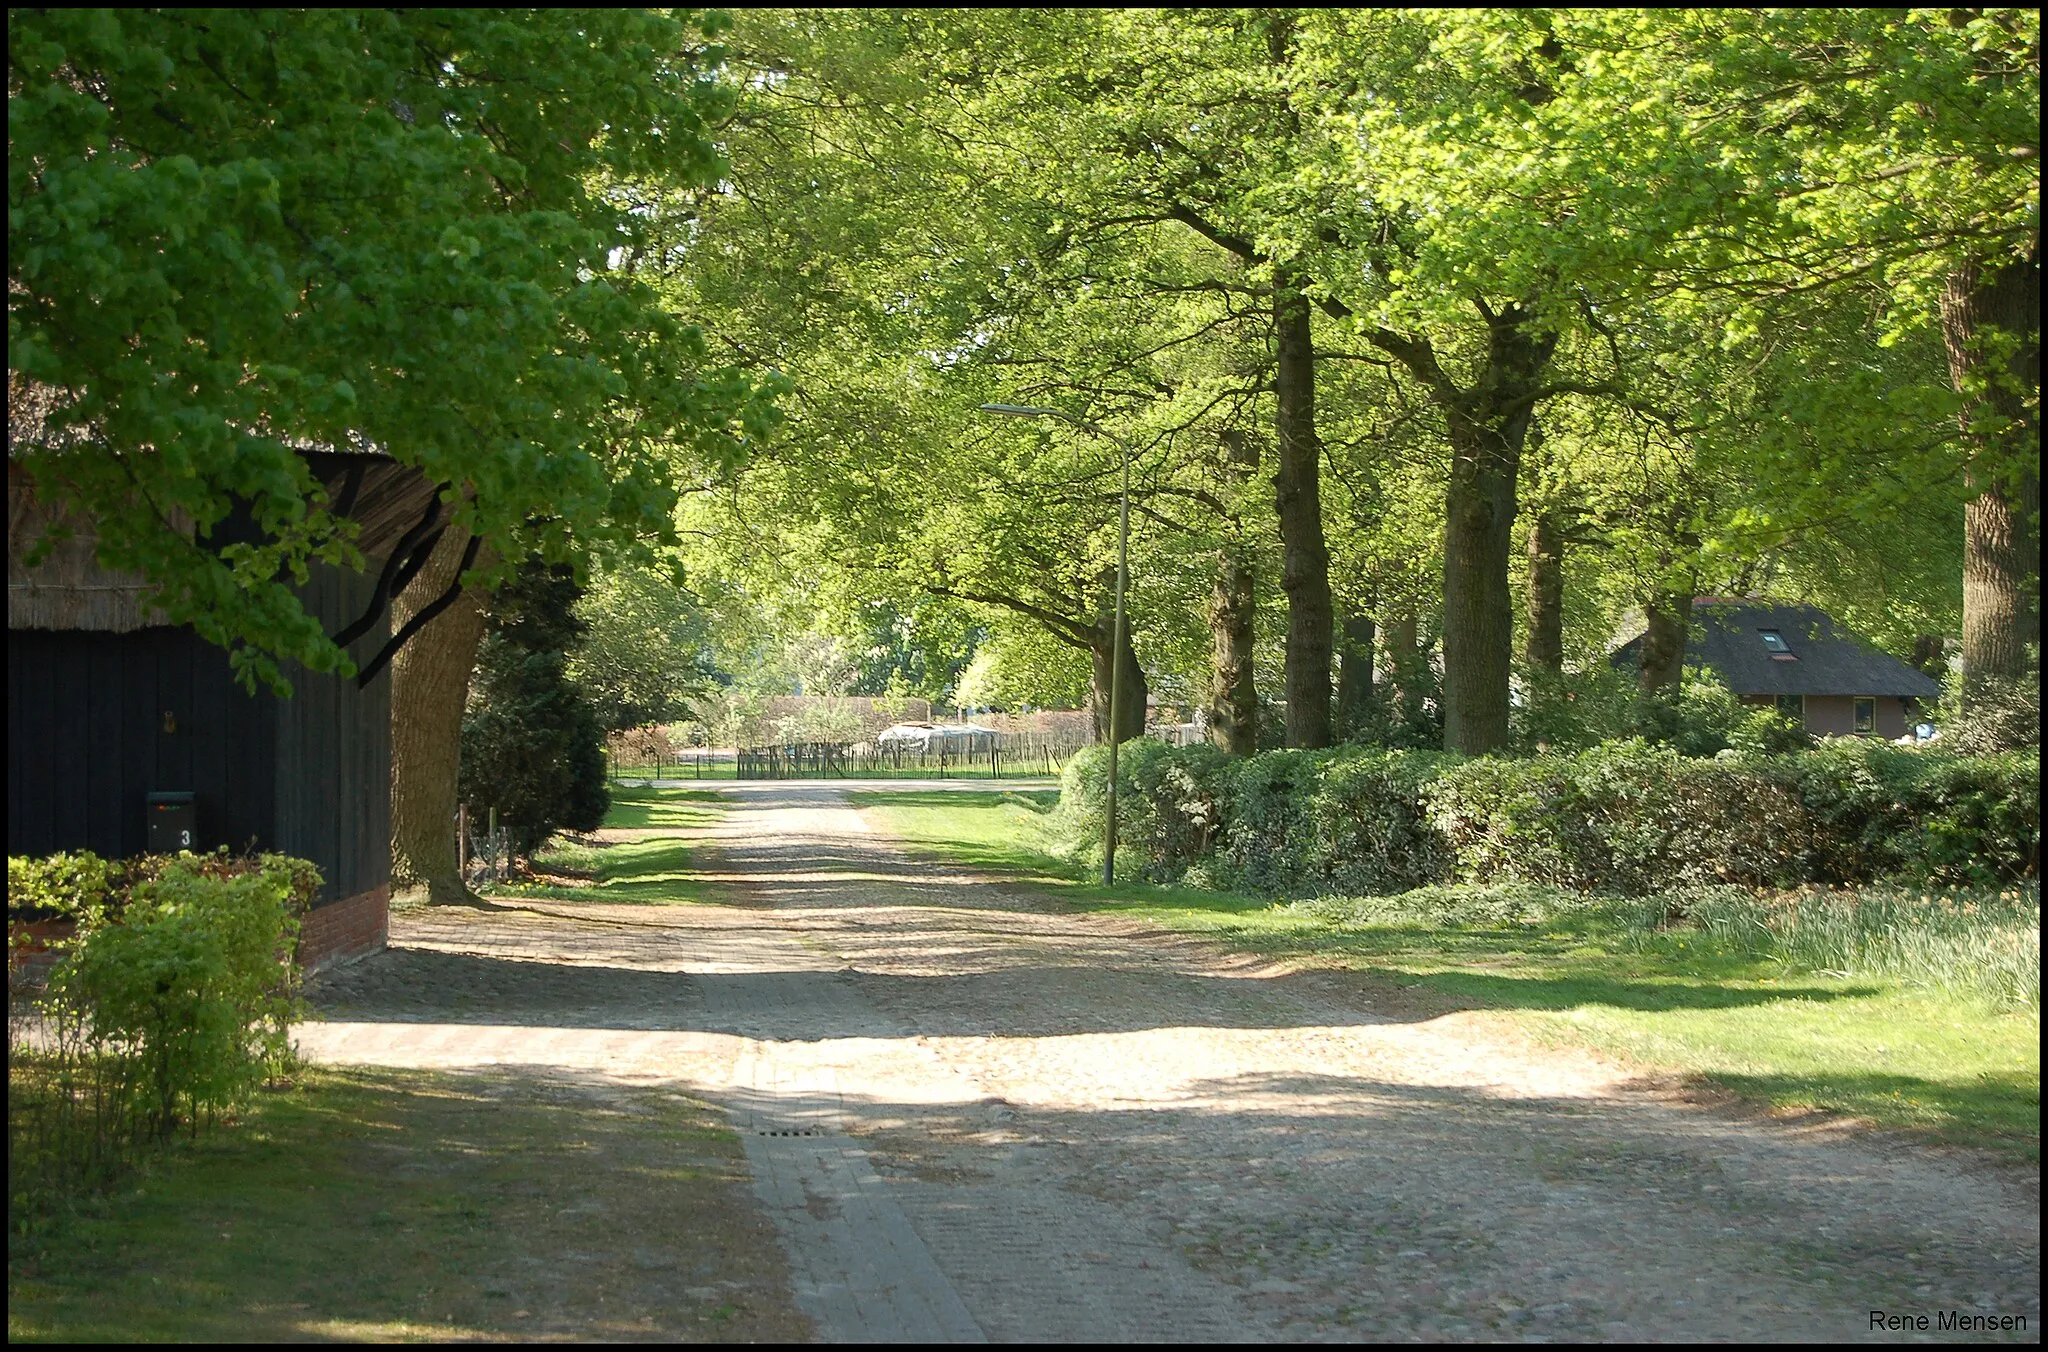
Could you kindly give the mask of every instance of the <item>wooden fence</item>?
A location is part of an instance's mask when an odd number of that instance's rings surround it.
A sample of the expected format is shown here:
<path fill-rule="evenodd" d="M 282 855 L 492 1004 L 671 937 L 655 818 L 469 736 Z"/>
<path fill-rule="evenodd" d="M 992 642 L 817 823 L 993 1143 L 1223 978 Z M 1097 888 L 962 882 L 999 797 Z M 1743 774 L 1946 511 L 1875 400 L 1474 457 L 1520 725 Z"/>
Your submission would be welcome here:
<path fill-rule="evenodd" d="M 774 779 L 807 777 L 844 777 L 852 760 L 850 743 L 805 742 L 738 748 L 737 774 L 740 779 Z"/>
<path fill-rule="evenodd" d="M 737 754 L 737 778 L 745 779 L 828 777 L 904 776 L 1013 778 L 1058 775 L 1081 744 L 1072 738 L 1026 734 L 1005 734 L 980 748 L 922 751 L 901 743 L 891 744 L 814 742 L 742 747 Z"/>

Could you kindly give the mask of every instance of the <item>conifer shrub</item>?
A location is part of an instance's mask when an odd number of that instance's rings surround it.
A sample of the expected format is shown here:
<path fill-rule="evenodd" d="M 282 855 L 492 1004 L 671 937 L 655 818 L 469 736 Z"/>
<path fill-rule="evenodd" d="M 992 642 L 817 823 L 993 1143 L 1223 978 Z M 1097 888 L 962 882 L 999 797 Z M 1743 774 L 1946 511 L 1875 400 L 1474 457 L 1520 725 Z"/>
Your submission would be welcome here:
<path fill-rule="evenodd" d="M 566 570 L 531 563 L 493 597 L 493 616 L 482 649 L 462 732 L 460 792 L 474 825 L 485 821 L 494 807 L 517 855 L 532 855 L 558 830 L 586 832 L 598 829 L 609 806 L 604 730 L 589 692 L 568 676 L 568 657 L 586 628 L 574 611 L 580 590 Z"/>

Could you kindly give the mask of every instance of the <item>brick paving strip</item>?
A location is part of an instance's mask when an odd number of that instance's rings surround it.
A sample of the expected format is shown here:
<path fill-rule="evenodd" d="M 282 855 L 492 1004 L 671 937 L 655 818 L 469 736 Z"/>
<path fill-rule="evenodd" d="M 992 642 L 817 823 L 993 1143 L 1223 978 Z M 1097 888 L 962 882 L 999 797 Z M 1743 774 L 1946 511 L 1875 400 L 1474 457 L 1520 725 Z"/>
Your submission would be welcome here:
<path fill-rule="evenodd" d="M 322 978 L 300 1045 L 315 1060 L 407 1066 L 521 1066 L 681 1085 L 726 1105 L 746 1142 L 759 1199 L 784 1238 L 798 1302 L 826 1341 L 1585 1339 L 1868 1339 L 1868 1312 L 2021 1314 L 2039 1339 L 2038 1174 L 1820 1128 L 1734 1117 L 1637 1090 L 1622 1069 L 1588 1054 L 1532 1046 L 1482 1013 L 1428 1018 L 1374 1007 L 1341 975 L 1292 972 L 1114 917 L 1059 914 L 1022 889 L 908 858 L 826 785 L 728 785 L 734 805 L 696 855 L 732 904 L 663 907 L 546 902 L 521 911 L 409 913 L 396 919 L 391 953 Z"/>

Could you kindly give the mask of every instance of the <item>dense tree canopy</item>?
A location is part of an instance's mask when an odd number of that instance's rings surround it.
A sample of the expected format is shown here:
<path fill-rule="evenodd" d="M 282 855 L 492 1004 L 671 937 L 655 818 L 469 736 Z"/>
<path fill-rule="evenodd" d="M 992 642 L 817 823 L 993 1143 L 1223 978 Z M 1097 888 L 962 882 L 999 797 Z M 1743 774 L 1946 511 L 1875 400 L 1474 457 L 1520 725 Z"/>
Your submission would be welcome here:
<path fill-rule="evenodd" d="M 1655 635 L 1645 688 L 1674 691 L 1691 595 L 1762 590 L 1819 601 L 1905 655 L 1965 626 L 1965 544 L 2023 646 L 2038 590 L 2030 473 L 2038 448 L 2037 313 L 1956 328 L 1958 279 L 2036 267 L 2038 24 L 2031 12 L 1528 11 L 1262 11 L 749 12 L 730 44 L 747 92 L 727 134 L 732 177 L 691 200 L 668 273 L 730 350 L 790 372 L 796 388 L 787 432 L 736 493 L 755 559 L 812 597 L 948 597 L 1093 655 L 1098 703 L 1112 662 L 1103 625 L 1117 461 L 1135 458 L 1134 682 L 1204 687 L 1218 741 L 1243 748 L 1258 704 L 1279 695 L 1296 745 L 1442 722 L 1448 745 L 1474 751 L 1506 744 L 1511 687 L 1598 657 L 1632 611 Z M 977 409 L 986 402 L 1049 404 L 1104 429 L 996 421 Z M 2012 546 L 1988 552 L 1960 527 L 1991 498 Z M 976 688 L 997 689 L 991 652 Z"/>
<path fill-rule="evenodd" d="M 668 526 L 678 461 L 728 460 L 759 413 L 746 378 L 706 359 L 699 337 L 614 262 L 641 236 L 635 184 L 711 182 L 719 163 L 710 128 L 731 104 L 706 41 L 719 25 L 647 10 L 9 10 L 9 371 L 57 394 L 43 443 L 24 457 L 42 489 L 97 518 L 102 560 L 157 580 L 168 616 L 233 649 L 239 667 L 275 677 L 277 656 L 332 670 L 348 661 L 297 606 L 288 585 L 311 558 L 349 559 L 349 535 L 293 450 L 308 444 L 377 447 L 420 469 L 441 488 L 455 523 L 488 536 L 510 563 L 536 551 L 552 559 Z M 215 550 L 208 538 L 238 504 L 247 505 L 263 537 Z"/>
<path fill-rule="evenodd" d="M 425 468 L 511 561 L 675 527 L 689 602 L 651 574 L 606 573 L 584 602 L 594 639 L 578 659 L 619 719 L 671 710 L 691 679 L 805 678 L 804 653 L 834 652 L 847 690 L 1035 702 L 1124 689 L 1203 709 L 1221 747 L 1376 738 L 1489 752 L 1518 737 L 1513 712 L 1598 665 L 1623 627 L 1644 627 L 1643 697 L 1676 701 L 1692 596 L 1753 591 L 1815 602 L 1922 666 L 2014 676 L 2038 644 L 2038 13 L 2030 10 L 744 10 L 728 22 L 621 13 L 13 16 L 9 366 L 66 395 L 74 448 L 37 452 L 37 469 L 116 522 L 110 552 L 165 579 L 174 614 L 254 651 L 322 653 L 274 584 L 280 564 L 346 548 L 287 446 L 364 437 Z M 215 554 L 155 522 L 171 508 L 217 523 L 235 494 L 252 501 L 276 543 Z M 1110 624 L 1120 476 L 1132 474 L 1132 631 L 1119 651 Z M 786 390 L 779 429 L 739 457 L 766 388 Z M 1006 419 L 987 404 L 1050 406 L 1064 418 Z"/>

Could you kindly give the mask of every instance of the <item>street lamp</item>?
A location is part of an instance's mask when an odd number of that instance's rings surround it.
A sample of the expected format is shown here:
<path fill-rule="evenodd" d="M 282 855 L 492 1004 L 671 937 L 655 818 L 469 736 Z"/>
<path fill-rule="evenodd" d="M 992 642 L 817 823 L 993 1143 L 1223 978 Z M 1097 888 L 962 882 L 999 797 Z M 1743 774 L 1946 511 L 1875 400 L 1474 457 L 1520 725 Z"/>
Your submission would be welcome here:
<path fill-rule="evenodd" d="M 1125 644 L 1125 602 L 1128 575 L 1129 485 L 1131 455 L 1127 445 L 1098 426 L 1057 409 L 986 402 L 979 406 L 982 411 L 1017 417 L 1052 417 L 1114 444 L 1120 452 L 1121 476 L 1119 546 L 1112 641 L 1108 727 L 1109 754 L 1104 842 L 1103 885 L 1113 885 L 1117 839 L 1118 721 L 1121 679 L 1121 659 Z"/>

